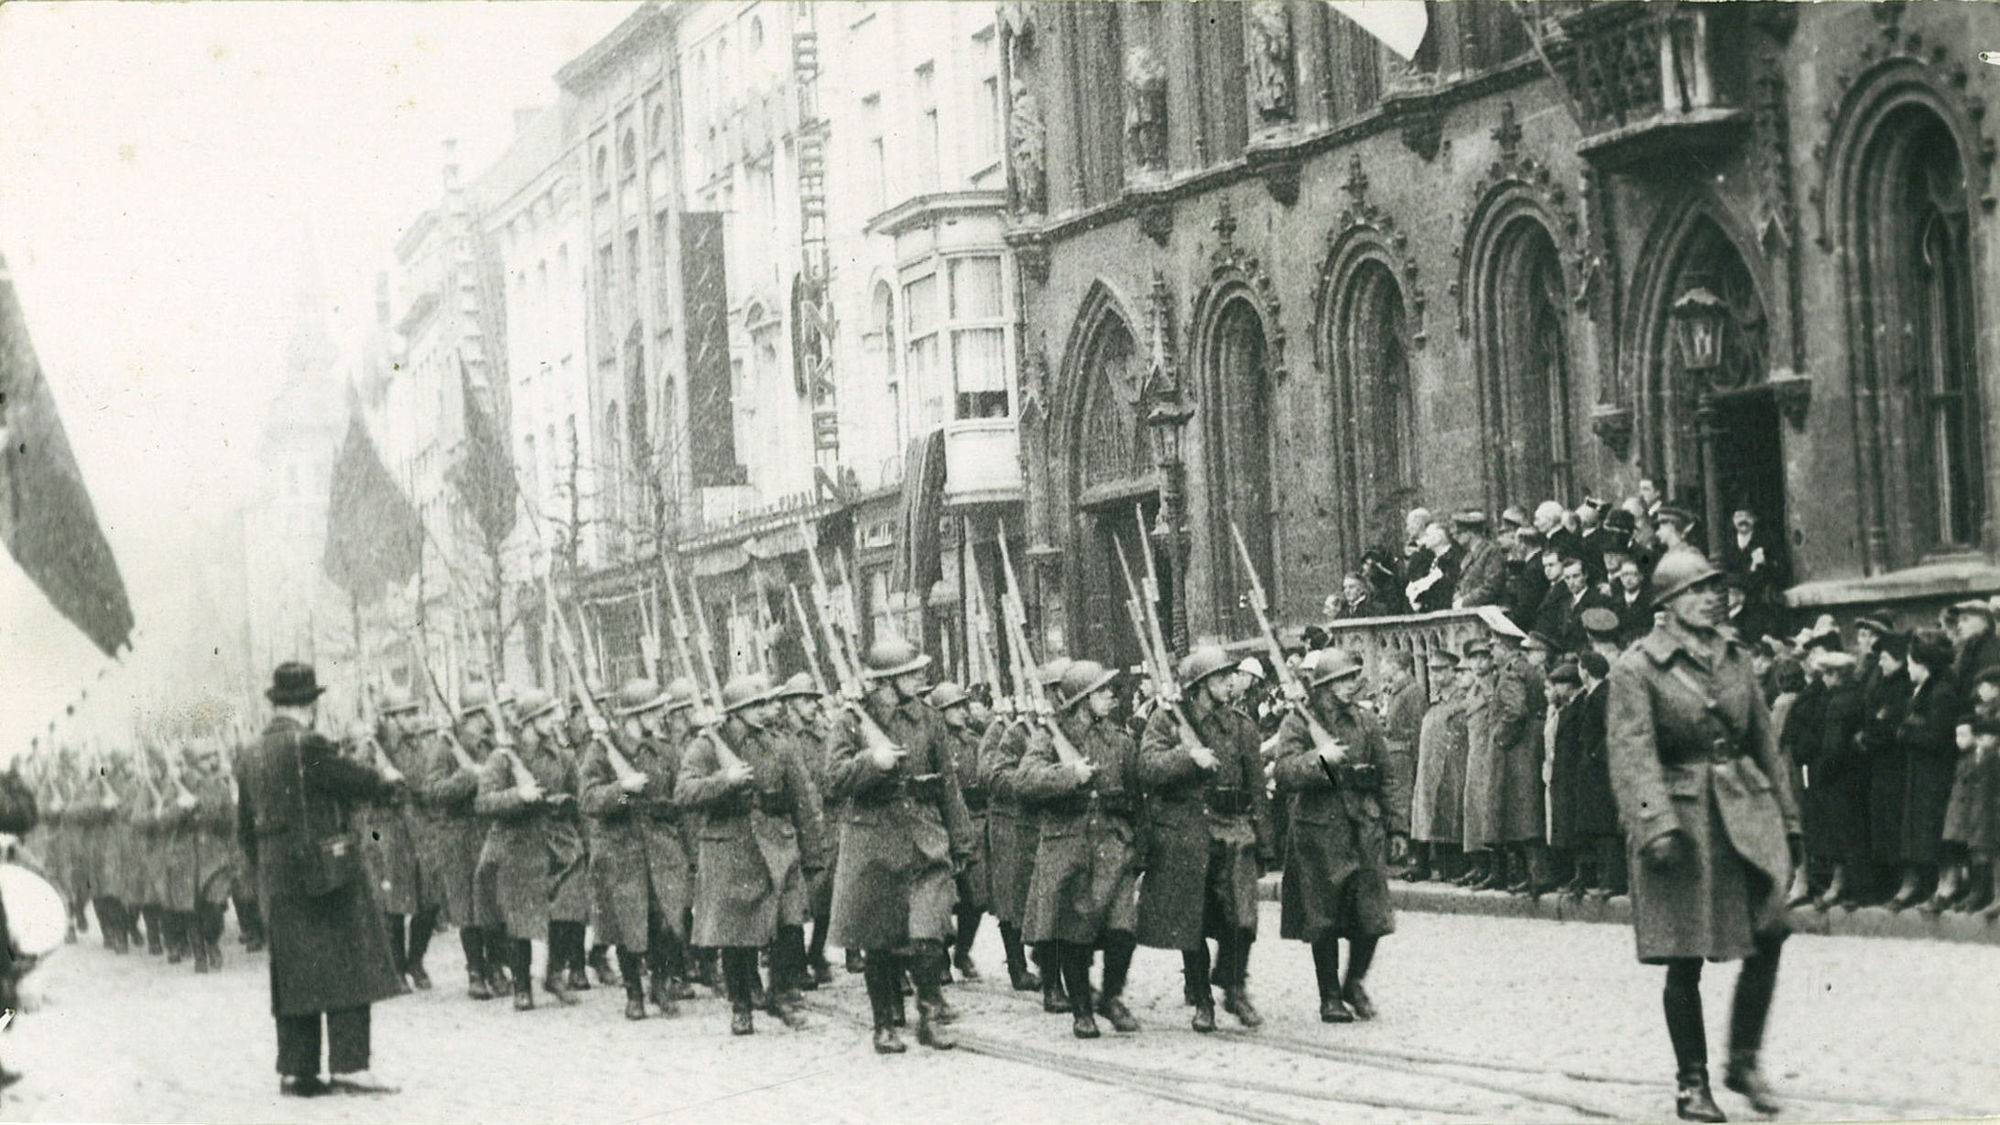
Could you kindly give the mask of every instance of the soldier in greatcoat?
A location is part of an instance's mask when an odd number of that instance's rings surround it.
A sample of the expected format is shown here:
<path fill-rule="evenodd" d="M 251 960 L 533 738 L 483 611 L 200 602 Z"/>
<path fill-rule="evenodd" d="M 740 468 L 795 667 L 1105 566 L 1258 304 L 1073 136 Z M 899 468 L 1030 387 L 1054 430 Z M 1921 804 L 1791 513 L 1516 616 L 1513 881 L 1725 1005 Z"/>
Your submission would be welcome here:
<path fill-rule="evenodd" d="M 822 799 L 824 820 L 837 824 L 838 810 L 832 807 L 827 796 L 826 745 L 830 726 L 822 704 L 822 694 L 810 674 L 801 671 L 782 684 L 774 697 L 781 705 L 772 725 L 792 743 Z M 810 976 L 800 983 L 808 991 L 832 982 L 832 972 L 825 956 L 832 899 L 832 873 L 837 861 L 837 832 L 824 832 L 825 867 L 814 874 L 809 887 L 809 915 L 812 926 L 806 956 Z M 859 950 L 847 950 L 848 972 L 862 972 Z"/>
<path fill-rule="evenodd" d="M 1655 569 L 1654 584 L 1664 619 L 1610 669 L 1607 724 L 1611 773 L 1631 855 L 1634 930 L 1640 962 L 1667 966 L 1664 1013 L 1677 1064 L 1677 1112 L 1683 1120 L 1724 1121 L 1709 1091 L 1706 1034 L 1699 984 L 1704 961 L 1744 960 L 1733 1004 L 1726 1086 L 1746 1096 L 1760 1113 L 1778 1109 L 1759 1067 L 1759 1053 L 1787 927 L 1785 893 L 1800 847 L 1798 813 L 1785 780 L 1787 769 L 1747 652 L 1723 629 L 1721 574 L 1698 552 L 1669 553 Z"/>
<path fill-rule="evenodd" d="M 153 955 L 165 954 L 170 964 L 181 962 L 184 955 L 178 929 L 165 906 L 166 867 L 172 862 L 166 837 L 170 828 L 170 804 L 165 792 L 165 776 L 154 747 L 144 747 L 134 753 L 133 772 L 136 799 L 127 805 L 130 833 L 127 843 L 133 852 L 130 869 L 132 874 L 131 901 L 138 903 L 138 915 L 144 921 L 146 950 Z"/>
<path fill-rule="evenodd" d="M 982 783 L 988 795 L 987 844 L 991 899 L 1007 962 L 1011 987 L 1018 991 L 1043 991 L 1044 1010 L 1054 1015 L 1070 1011 L 1052 948 L 1035 947 L 1031 959 L 1023 955 L 1023 928 L 1039 833 L 1039 810 L 1033 802 L 1021 797 L 1015 785 L 1018 765 L 1034 741 L 1048 739 L 1048 734 L 1026 713 L 992 723 L 982 739 L 977 755 Z M 1070 662 L 1067 658 L 1054 658 L 1033 673 L 1045 691 L 1056 689 Z"/>
<path fill-rule="evenodd" d="M 684 749 L 677 781 L 677 801 L 700 815 L 693 941 L 719 950 L 732 1013 L 731 1034 L 746 1035 L 754 1032 L 752 994 L 758 984 L 758 952 L 768 946 L 786 957 L 772 966 L 771 1012 L 793 1029 L 805 1026 L 795 985 L 803 972 L 803 927 L 807 914 L 808 871 L 824 861 L 820 796 L 800 760 L 767 731 L 777 708 L 768 676 L 752 674 L 732 678 L 722 691 L 723 720 L 692 740 Z"/>
<path fill-rule="evenodd" d="M 487 825 L 474 809 L 481 764 L 490 756 L 495 742 L 487 707 L 492 695 L 484 685 L 471 685 L 460 699 L 463 738 L 442 724 L 426 745 L 416 784 L 420 807 L 419 838 L 428 840 L 445 920 L 458 929 L 468 976 L 468 996 L 479 1001 L 506 994 L 505 965 L 507 958 L 504 927 L 485 925 L 478 908 L 474 879 Z"/>
<path fill-rule="evenodd" d="M 167 936 L 169 964 L 177 964 L 194 955 L 197 969 L 206 970 L 206 956 L 198 951 L 196 912 L 196 889 L 198 848 L 196 815 L 200 801 L 180 778 L 181 766 L 169 764 L 169 757 L 179 759 L 179 746 L 167 746 L 156 751 L 158 786 L 161 792 L 152 844 L 156 889 Z"/>
<path fill-rule="evenodd" d="M 365 802 L 356 808 L 356 824 L 365 868 L 381 915 L 399 977 L 408 985 L 407 922 L 416 911 L 418 884 L 415 847 L 404 813 L 407 790 L 398 790 L 375 801 Z M 351 759 L 374 770 L 386 758 L 377 725 L 358 720 L 348 725 L 342 740 L 343 751 Z"/>
<path fill-rule="evenodd" d="M 392 831 L 384 836 L 393 843 L 383 851 L 385 866 L 398 882 L 382 899 L 392 947 L 401 970 L 414 988 L 425 991 L 432 987 L 424 962 L 444 900 L 438 870 L 439 862 L 426 811 L 417 793 L 407 787 L 393 807 L 373 810 L 376 819 L 386 822 Z M 419 731 L 423 725 L 420 700 L 398 691 L 383 701 L 376 737 L 380 752 L 404 779 L 420 779 L 425 766 L 425 751 Z"/>
<path fill-rule="evenodd" d="M 1548 707 L 1544 676 L 1549 656 L 1558 647 L 1553 639 L 1534 632 L 1521 640 L 1520 649 L 1501 664 L 1496 680 L 1490 719 L 1493 752 L 1498 761 L 1498 784 L 1491 798 L 1498 833 L 1514 876 L 1505 886 L 1510 893 L 1538 895 L 1549 888 L 1543 765 L 1547 748 L 1545 725 Z"/>
<path fill-rule="evenodd" d="M 1138 906 L 1138 940 L 1147 947 L 1181 950 L 1186 998 L 1195 1010 L 1191 1026 L 1200 1033 L 1216 1029 L 1212 985 L 1224 988 L 1224 1008 L 1248 1028 L 1263 1022 L 1247 995 L 1248 961 L 1257 926 L 1259 877 L 1275 864 L 1268 795 L 1260 752 L 1261 738 L 1254 720 L 1236 708 L 1246 676 L 1221 648 L 1210 646 L 1191 651 L 1178 668 L 1187 727 L 1168 706 L 1154 709 L 1140 741 L 1139 774 L 1148 802 L 1148 853 Z M 1213 959 L 1206 943 L 1216 941 Z"/>
<path fill-rule="evenodd" d="M 562 741 L 580 772 L 596 734 L 591 715 L 607 716 L 613 709 L 614 689 L 594 680 L 572 685 L 567 711 L 568 719 L 561 731 Z M 569 986 L 574 991 L 591 990 L 590 973 L 594 972 L 602 985 L 614 988 L 623 986 L 625 980 L 611 957 L 612 942 L 607 938 L 594 881 L 586 880 L 586 924 L 591 940 L 584 963 L 569 965 Z M 597 850 L 595 834 L 599 822 L 586 814 L 580 818 L 580 831 L 588 872 Z M 591 705 L 584 704 L 586 695 Z"/>
<path fill-rule="evenodd" d="M 1299 671 L 1311 694 L 1307 704 L 1332 742 L 1318 747 L 1307 720 L 1296 711 L 1287 714 L 1277 737 L 1275 777 L 1280 796 L 1292 805 L 1281 893 L 1281 937 L 1311 943 L 1324 1023 L 1374 1018 L 1375 1008 L 1363 985 L 1380 937 L 1395 930 L 1385 870 L 1407 850 L 1407 822 L 1398 810 L 1407 807 L 1396 774 L 1387 768 L 1387 749 L 1375 718 L 1358 704 L 1363 666 L 1360 659 L 1345 649 L 1326 649 L 1316 653 Z M 1350 942 L 1346 976 L 1340 974 L 1338 941 Z"/>
<path fill-rule="evenodd" d="M 357 803 L 377 798 L 390 786 L 377 772 L 342 758 L 332 743 L 312 730 L 320 688 L 311 665 L 292 662 L 278 666 L 266 694 L 275 711 L 261 738 L 236 761 L 238 838 L 257 871 L 269 945 L 270 1002 L 277 1027 L 277 1065 L 281 1095 L 306 1096 L 327 1092 L 393 1093 L 370 1069 L 371 1005 L 402 992 L 377 908 L 358 867 L 342 867 L 335 858 L 353 852 L 352 811 Z M 323 1020 L 330 1082 L 319 1079 Z"/>
<path fill-rule="evenodd" d="M 1060 730 L 1081 758 L 1072 764 L 1049 741 L 1033 744 L 1023 758 L 1015 781 L 1018 793 L 1039 803 L 1041 822 L 1025 932 L 1028 942 L 1058 942 L 1058 957 L 1073 1015 L 1073 1035 L 1083 1039 L 1100 1035 L 1094 1016 L 1100 1010 L 1119 1032 L 1136 1032 L 1140 1026 L 1121 998 L 1137 940 L 1137 882 L 1143 858 L 1143 809 L 1137 745 L 1114 719 L 1116 670 L 1091 660 L 1078 660 L 1065 672 L 1060 688 Z M 1105 951 L 1101 991 L 1093 997 L 1089 976 L 1096 948 Z"/>
<path fill-rule="evenodd" d="M 1446 648 L 1434 649 L 1425 657 L 1434 699 L 1419 725 L 1417 759 L 1411 803 L 1411 835 L 1416 862 L 1404 877 L 1410 881 L 1453 880 L 1463 872 L 1463 812 L 1467 737 L 1461 690 L 1457 679 L 1460 657 Z"/>
<path fill-rule="evenodd" d="M 611 736 L 635 774 L 623 777 L 613 767 L 608 745 L 592 741 L 581 768 L 581 805 L 593 825 L 590 871 L 595 891 L 599 938 L 617 948 L 618 976 L 626 992 L 626 1019 L 644 1019 L 648 998 L 666 1016 L 678 1014 L 676 984 L 684 977 L 688 911 L 693 901 L 684 814 L 674 798 L 680 765 L 680 746 L 662 740 L 660 722 L 667 710 L 684 711 L 695 703 L 691 684 L 681 683 L 665 693 L 651 679 L 629 680 L 611 701 L 620 721 Z"/>
<path fill-rule="evenodd" d="M 542 987 L 562 1005 L 576 1003 L 562 968 L 581 963 L 588 886 L 577 804 L 577 770 L 559 744 L 560 702 L 546 692 L 533 688 L 521 694 L 517 705 L 520 727 L 514 747 L 495 750 L 481 767 L 473 810 L 490 821 L 475 873 L 475 892 L 482 922 L 504 928 L 516 1010 L 531 1010 L 534 1006 L 531 971 L 532 938 L 547 935 L 548 954 Z"/>
<path fill-rule="evenodd" d="M 956 930 L 951 964 L 965 981 L 975 982 L 981 979 L 970 953 L 983 916 L 991 909 L 991 896 L 987 826 L 990 802 L 988 792 L 980 778 L 978 755 L 982 733 L 973 726 L 971 710 L 972 699 L 958 683 L 946 682 L 933 687 L 927 700 L 943 722 L 944 737 L 967 811 L 972 843 L 969 856 L 957 876 Z"/>
<path fill-rule="evenodd" d="M 897 1031 L 901 978 L 907 972 L 919 1000 L 918 1042 L 940 1050 L 956 1046 L 945 1023 L 953 1016 L 941 992 L 949 942 L 955 937 L 955 871 L 972 853 L 971 829 L 937 715 L 922 700 L 929 657 L 898 637 L 881 637 L 863 657 L 869 689 L 863 701 L 840 718 L 829 745 L 829 789 L 845 804 L 831 918 L 831 940 L 843 947 L 864 950 L 864 971 L 874 1016 L 874 1048 L 882 1054 L 906 1050 Z"/>
<path fill-rule="evenodd" d="M 222 961 L 220 941 L 223 930 L 223 919 L 234 877 L 234 859 L 231 842 L 235 823 L 235 798 L 230 777 L 213 746 L 189 747 L 183 770 L 183 780 L 195 802 L 187 817 L 193 852 L 187 901 L 191 903 L 190 938 L 194 951 L 196 973 L 219 971 Z"/>
<path fill-rule="evenodd" d="M 1504 854 L 1493 796 L 1500 785 L 1500 762 L 1493 736 L 1492 712 L 1496 688 L 1495 660 L 1489 643 L 1482 639 L 1467 646 L 1461 668 L 1462 692 L 1461 711 L 1466 729 L 1467 747 L 1461 820 L 1464 850 L 1470 861 L 1460 882 L 1475 889 L 1503 889 L 1507 882 Z"/>

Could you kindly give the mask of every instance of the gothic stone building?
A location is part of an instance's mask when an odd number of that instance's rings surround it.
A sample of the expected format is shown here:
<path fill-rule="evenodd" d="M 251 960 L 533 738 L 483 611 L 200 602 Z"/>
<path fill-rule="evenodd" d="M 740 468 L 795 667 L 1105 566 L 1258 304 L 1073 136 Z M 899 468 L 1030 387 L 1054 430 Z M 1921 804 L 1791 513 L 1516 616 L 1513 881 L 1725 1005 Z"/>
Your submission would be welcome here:
<path fill-rule="evenodd" d="M 1431 3 L 1424 44 L 1407 63 L 1324 3 L 1041 3 L 1005 7 L 1011 235 L 1021 265 L 1022 427 L 1029 499 L 1022 532 L 1047 630 L 1087 653 L 1132 656 L 1114 538 L 1134 553 L 1142 520 L 1157 541 L 1180 636 L 1248 636 L 1243 554 L 1261 574 L 1279 621 L 1306 622 L 1368 547 L 1399 544 L 1402 511 L 1630 495 L 1644 477 L 1701 513 L 1752 507 L 1792 545 L 1799 612 L 1850 612 L 1865 604 L 1916 617 L 1950 597 L 2000 590 L 1993 514 L 1999 259 L 1987 101 L 2000 72 L 1977 62 L 1977 44 L 2000 43 L 2000 7 L 1982 4 Z"/>

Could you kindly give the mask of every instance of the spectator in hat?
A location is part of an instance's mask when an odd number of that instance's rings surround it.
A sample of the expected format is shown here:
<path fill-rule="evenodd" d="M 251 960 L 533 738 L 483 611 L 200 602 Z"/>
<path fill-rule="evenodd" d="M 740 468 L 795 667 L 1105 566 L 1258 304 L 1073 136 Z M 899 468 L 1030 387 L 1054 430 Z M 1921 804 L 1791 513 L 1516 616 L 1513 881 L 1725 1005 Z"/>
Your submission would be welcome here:
<path fill-rule="evenodd" d="M 1770 604 L 1753 597 L 1751 580 L 1741 574 L 1726 574 L 1723 580 L 1726 600 L 1726 625 L 1734 631 L 1740 643 L 1753 645 L 1768 633 L 1773 624 Z"/>
<path fill-rule="evenodd" d="M 1574 741 L 1575 770 L 1569 790 L 1568 845 L 1579 868 L 1578 883 L 1591 898 L 1606 899 L 1627 893 L 1627 875 L 1624 845 L 1609 769 L 1606 726 L 1610 661 L 1598 651 L 1582 653 L 1576 660 L 1582 687 L 1571 707 L 1573 718 L 1567 733 Z"/>
<path fill-rule="evenodd" d="M 1441 611 L 1452 607 L 1463 554 L 1452 542 L 1443 523 L 1434 521 L 1425 528 L 1419 541 L 1430 560 L 1429 567 L 1405 587 L 1405 594 L 1413 612 L 1422 613 Z"/>
<path fill-rule="evenodd" d="M 1454 607 L 1467 608 L 1499 603 L 1505 595 L 1505 559 L 1499 546 L 1488 533 L 1488 521 L 1485 511 L 1469 508 L 1457 511 L 1453 517 L 1452 539 L 1461 559 Z"/>
<path fill-rule="evenodd" d="M 1690 510 L 1674 505 L 1664 505 L 1655 512 L 1655 537 L 1657 545 L 1654 562 L 1655 568 L 1667 554 L 1677 550 L 1690 549 L 1699 549 L 1693 538 L 1693 533 L 1698 521 Z"/>
<path fill-rule="evenodd" d="M 1781 601 L 1782 592 L 1791 585 L 1791 573 L 1788 553 L 1780 531 L 1763 527 L 1755 513 L 1748 508 L 1739 506 L 1731 515 L 1731 529 L 1724 534 L 1718 562 L 1724 573 L 1739 576 L 1751 601 L 1765 606 Z"/>
<path fill-rule="evenodd" d="M 1904 788 L 1892 810 L 1898 814 L 1893 823 L 1884 823 L 1878 803 L 1875 841 L 1878 860 L 1893 860 L 1900 868 L 1901 881 L 1888 905 L 1892 911 L 1907 908 L 1934 889 L 1941 857 L 1940 851 L 1957 761 L 1954 731 L 1962 700 L 1950 671 L 1954 654 L 1946 636 L 1921 634 L 1911 645 L 1907 671 L 1913 688 L 1903 717 L 1894 733 L 1894 751 L 1900 762 Z M 1883 846 L 1883 835 L 1893 841 L 1893 848 Z"/>
<path fill-rule="evenodd" d="M 1900 829 L 1907 788 L 1906 760 L 1898 745 L 1897 729 L 1908 712 L 1914 687 L 1908 661 L 1909 638 L 1901 633 L 1884 637 L 1877 648 L 1872 677 L 1864 666 L 1858 668 L 1864 711 L 1860 739 L 1867 760 L 1869 823 L 1871 847 L 1868 887 L 1869 898 L 1883 880 L 1876 877 L 1885 869 L 1893 879 L 1900 861 Z M 1851 883 L 1861 872 L 1849 871 Z"/>
<path fill-rule="evenodd" d="M 1626 646 L 1621 637 L 1622 626 L 1618 617 L 1612 610 L 1599 606 L 1593 606 L 1580 613 L 1577 620 L 1587 639 L 1586 650 L 1597 652 L 1608 661 L 1615 660 Z"/>
<path fill-rule="evenodd" d="M 1651 630 L 1654 616 L 1647 568 L 1636 558 L 1626 558 L 1612 575 L 1607 608 L 1616 615 L 1619 624 L 1618 635 L 1621 644 L 1628 644 Z"/>
<path fill-rule="evenodd" d="M 1524 631 L 1533 627 L 1535 617 L 1551 583 L 1544 571 L 1545 542 L 1540 532 L 1531 527 L 1518 529 L 1513 535 L 1506 562 L 1507 583 L 1506 610 L 1510 619 Z"/>
<path fill-rule="evenodd" d="M 1417 883 L 1434 877 L 1450 881 L 1462 874 L 1464 775 L 1468 745 L 1462 704 L 1463 692 L 1458 676 L 1460 656 L 1442 648 L 1431 651 L 1426 658 L 1432 697 L 1419 725 L 1415 777 L 1412 789 L 1411 828 L 1413 864 L 1403 877 Z"/>
<path fill-rule="evenodd" d="M 1951 610 L 1951 630 L 1957 649 L 1953 672 L 1957 683 L 1973 683 L 1988 669 L 2000 666 L 2000 636 L 1995 636 L 1993 607 L 1988 603 L 1974 599 L 1958 603 Z"/>
<path fill-rule="evenodd" d="M 1870 789 L 1869 762 L 1859 740 L 1867 712 L 1858 681 L 1857 660 L 1852 654 L 1828 650 L 1818 657 L 1826 692 L 1818 738 L 1807 747 L 1810 756 L 1804 760 L 1809 779 L 1805 821 L 1808 855 L 1829 872 L 1826 886 L 1814 903 L 1823 912 L 1837 905 L 1858 906 L 1856 895 L 1870 851 L 1868 834 Z"/>

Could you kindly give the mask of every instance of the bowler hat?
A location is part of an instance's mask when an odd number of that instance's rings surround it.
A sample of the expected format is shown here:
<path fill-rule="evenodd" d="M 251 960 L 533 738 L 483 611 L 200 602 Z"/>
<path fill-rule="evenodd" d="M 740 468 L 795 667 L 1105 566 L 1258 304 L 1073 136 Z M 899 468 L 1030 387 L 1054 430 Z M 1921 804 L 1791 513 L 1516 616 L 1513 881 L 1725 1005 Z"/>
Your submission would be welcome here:
<path fill-rule="evenodd" d="M 275 705 L 300 706 L 314 702 L 326 690 L 316 683 L 316 672 L 312 665 L 296 661 L 289 661 L 279 665 L 274 671 L 272 684 L 265 693 L 268 700 Z"/>
<path fill-rule="evenodd" d="M 1461 528 L 1472 530 L 1484 530 L 1488 524 L 1488 516 L 1484 510 L 1476 508 L 1463 508 L 1454 512 L 1451 518 L 1454 525 Z"/>

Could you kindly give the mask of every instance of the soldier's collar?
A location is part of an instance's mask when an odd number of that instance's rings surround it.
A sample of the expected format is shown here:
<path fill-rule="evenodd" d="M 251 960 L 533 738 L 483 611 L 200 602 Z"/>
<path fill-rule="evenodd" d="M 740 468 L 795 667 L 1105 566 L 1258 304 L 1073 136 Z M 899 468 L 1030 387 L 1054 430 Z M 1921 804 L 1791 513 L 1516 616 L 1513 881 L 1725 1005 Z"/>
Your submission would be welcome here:
<path fill-rule="evenodd" d="M 1700 661 L 1699 650 L 1694 641 L 1680 625 L 1670 618 L 1658 625 L 1636 644 L 1658 665 L 1663 666 L 1670 662 L 1676 653 L 1684 653 Z M 1718 631 L 1716 651 L 1725 659 L 1734 655 L 1739 645 L 1737 639 L 1726 632 Z"/>

